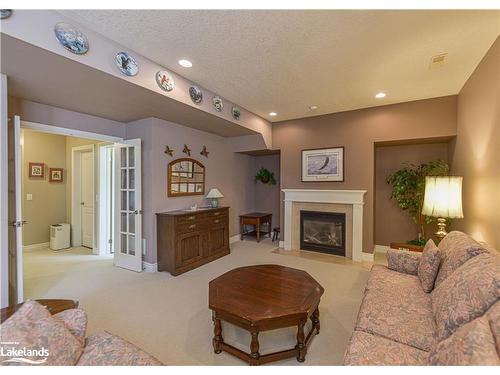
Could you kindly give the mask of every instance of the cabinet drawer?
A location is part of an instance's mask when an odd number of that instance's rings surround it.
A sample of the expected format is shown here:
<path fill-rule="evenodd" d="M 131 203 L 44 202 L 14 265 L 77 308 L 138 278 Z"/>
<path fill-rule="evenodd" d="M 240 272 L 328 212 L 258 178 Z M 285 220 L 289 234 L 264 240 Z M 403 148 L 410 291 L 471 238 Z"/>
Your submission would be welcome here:
<path fill-rule="evenodd" d="M 203 219 L 207 217 L 207 214 L 205 213 L 193 213 L 189 215 L 185 215 L 177 217 L 177 222 L 178 224 L 185 223 L 191 223 L 196 222 Z"/>
<path fill-rule="evenodd" d="M 227 210 L 218 210 L 216 211 L 212 211 L 208 212 L 208 217 L 211 218 L 227 217 L 228 215 Z"/>
<path fill-rule="evenodd" d="M 226 216 L 218 216 L 214 217 L 207 218 L 204 220 L 203 221 L 208 229 L 214 226 L 227 226 L 228 222 L 228 217 Z"/>
<path fill-rule="evenodd" d="M 188 233 L 203 230 L 207 227 L 207 225 L 206 221 L 197 221 L 195 222 L 190 222 L 178 224 L 176 226 L 176 232 L 179 233 Z"/>

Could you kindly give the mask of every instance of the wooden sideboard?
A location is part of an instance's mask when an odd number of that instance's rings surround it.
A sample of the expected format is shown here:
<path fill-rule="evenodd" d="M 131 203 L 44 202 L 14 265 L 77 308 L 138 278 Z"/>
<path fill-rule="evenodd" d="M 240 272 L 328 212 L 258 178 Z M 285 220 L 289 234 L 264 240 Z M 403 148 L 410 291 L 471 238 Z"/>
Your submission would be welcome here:
<path fill-rule="evenodd" d="M 214 209 L 201 209 L 194 211 L 173 211 L 162 213 L 157 213 L 157 239 L 158 271 L 169 271 L 174 276 L 181 274 L 226 255 L 230 253 L 229 242 L 229 207 L 221 207 Z"/>

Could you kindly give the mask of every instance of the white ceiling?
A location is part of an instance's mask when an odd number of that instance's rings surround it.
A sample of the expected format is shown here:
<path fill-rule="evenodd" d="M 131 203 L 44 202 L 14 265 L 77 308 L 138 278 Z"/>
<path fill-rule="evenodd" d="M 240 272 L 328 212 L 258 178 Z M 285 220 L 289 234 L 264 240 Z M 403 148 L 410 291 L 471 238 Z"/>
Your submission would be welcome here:
<path fill-rule="evenodd" d="M 434 97 L 457 94 L 465 82 L 500 33 L 500 11 L 378 11 L 374 10 L 336 11 L 212 10 L 66 10 L 61 13 L 139 53 L 265 118 L 276 121 Z M 437 68 L 430 68 L 431 56 L 447 52 L 446 64 Z M 177 62 L 181 57 L 193 61 L 193 67 L 189 69 L 180 67 Z M 386 92 L 388 96 L 380 101 L 373 96 L 380 91 Z M 318 110 L 311 112 L 308 107 L 313 104 L 319 106 Z M 273 118 L 267 114 L 273 110 L 279 115 Z"/>

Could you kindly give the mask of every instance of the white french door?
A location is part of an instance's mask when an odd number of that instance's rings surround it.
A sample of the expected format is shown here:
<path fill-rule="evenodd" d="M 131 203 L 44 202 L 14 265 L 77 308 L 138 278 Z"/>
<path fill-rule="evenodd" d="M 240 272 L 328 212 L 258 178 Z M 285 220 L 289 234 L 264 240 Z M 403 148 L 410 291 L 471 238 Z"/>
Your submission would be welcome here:
<path fill-rule="evenodd" d="M 141 139 L 134 139 L 115 144 L 115 231 L 114 264 L 117 266 L 138 272 L 142 272 L 142 206 L 141 183 Z"/>
<path fill-rule="evenodd" d="M 8 238 L 9 278 L 9 304 L 16 304 L 24 301 L 23 290 L 23 265 L 22 242 L 22 230 L 25 223 L 22 218 L 22 211 L 21 172 L 21 156 L 20 133 L 20 116 L 15 116 L 13 120 L 8 123 L 8 203 L 8 221 L 9 225 Z"/>

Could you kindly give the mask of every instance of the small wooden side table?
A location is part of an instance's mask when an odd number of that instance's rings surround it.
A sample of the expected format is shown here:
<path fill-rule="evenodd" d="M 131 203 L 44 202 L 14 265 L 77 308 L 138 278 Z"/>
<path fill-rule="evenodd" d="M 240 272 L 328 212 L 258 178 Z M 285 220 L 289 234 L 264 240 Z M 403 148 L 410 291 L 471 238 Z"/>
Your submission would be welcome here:
<path fill-rule="evenodd" d="M 404 243 L 395 242 L 391 242 L 390 244 L 390 248 L 398 250 L 404 250 L 416 252 L 422 252 L 424 247 L 423 246 L 415 245 Z"/>
<path fill-rule="evenodd" d="M 253 225 L 255 228 L 256 237 L 258 242 L 260 242 L 261 233 L 269 235 L 271 238 L 272 218 L 272 214 L 270 213 L 253 212 L 248 214 L 240 215 L 240 236 L 242 241 L 244 239 L 244 235 L 250 233 L 244 233 L 244 225 Z M 261 232 L 261 226 L 266 223 L 268 224 L 268 232 Z"/>
<path fill-rule="evenodd" d="M 46 306 L 49 312 L 53 315 L 66 310 L 76 308 L 77 308 L 80 302 L 72 300 L 64 299 L 37 299 L 39 300 L 34 300 L 44 306 Z M 0 310 L 0 322 L 4 322 L 6 320 L 18 310 L 24 303 L 21 303 L 16 305 L 7 307 Z"/>

